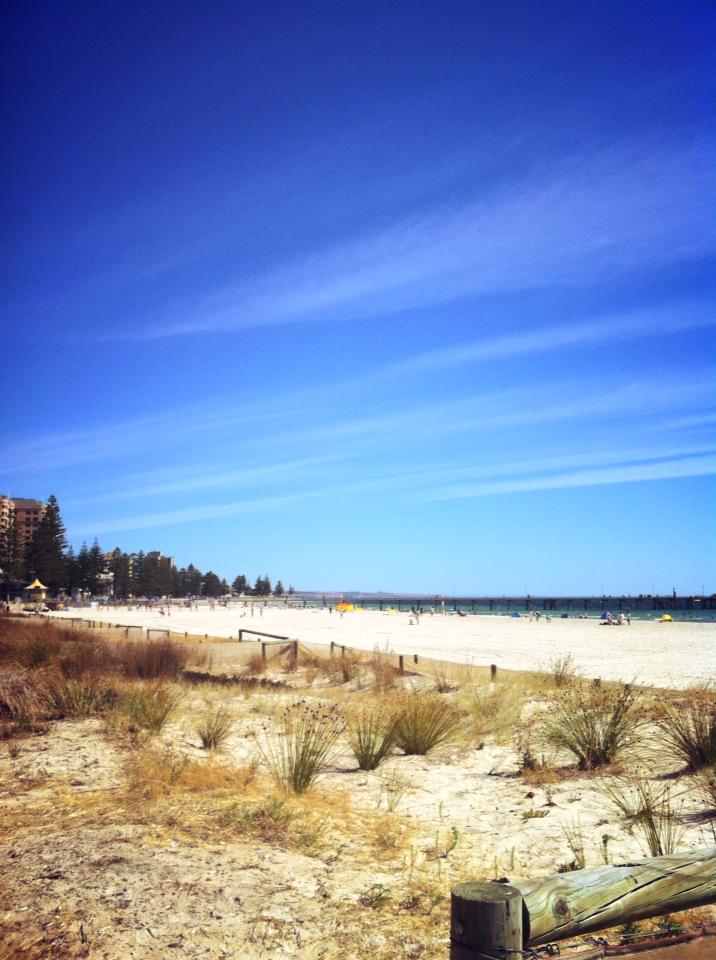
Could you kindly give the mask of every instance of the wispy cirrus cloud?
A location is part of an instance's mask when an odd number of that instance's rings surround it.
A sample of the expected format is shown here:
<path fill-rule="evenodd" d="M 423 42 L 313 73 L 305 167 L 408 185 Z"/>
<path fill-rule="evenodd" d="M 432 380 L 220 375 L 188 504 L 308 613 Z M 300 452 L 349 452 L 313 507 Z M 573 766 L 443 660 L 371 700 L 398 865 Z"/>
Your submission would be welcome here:
<path fill-rule="evenodd" d="M 183 508 L 108 519 L 105 516 L 74 524 L 74 535 L 85 536 L 176 525 L 285 509 L 297 503 L 360 496 L 391 495 L 396 502 L 432 502 L 571 488 L 589 487 L 712 475 L 716 474 L 716 455 L 698 455 L 716 449 L 712 447 L 640 451 L 636 455 L 614 452 L 585 452 L 571 457 L 560 457 L 509 464 L 498 464 L 381 474 L 355 481 L 295 490 L 281 495 L 254 497 L 217 504 L 194 505 Z M 454 479 L 466 473 L 501 478 L 468 483 L 444 483 L 437 487 L 423 487 L 438 480 Z M 598 455 L 601 465 L 590 469 L 563 469 L 558 472 L 548 472 L 556 467 L 584 466 L 595 462 Z"/>
<path fill-rule="evenodd" d="M 482 337 L 445 348 L 430 350 L 393 364 L 377 372 L 376 376 L 392 377 L 453 368 L 470 364 L 525 355 L 543 354 L 569 348 L 604 343 L 615 345 L 644 337 L 659 337 L 716 327 L 716 303 L 710 300 L 696 300 L 650 309 L 644 309 L 604 315 L 586 321 L 567 323 L 491 337 Z"/>
<path fill-rule="evenodd" d="M 682 144 L 632 143 L 596 156 L 570 158 L 557 169 L 539 171 L 457 208 L 445 207 L 418 213 L 382 230 L 344 240 L 293 263 L 281 266 L 254 280 L 227 284 L 203 296 L 166 305 L 164 314 L 134 330 L 131 326 L 107 333 L 107 339 L 155 339 L 216 331 L 308 321 L 332 321 L 362 318 L 445 303 L 463 296 L 587 282 L 677 262 L 714 251 L 716 234 L 704 196 L 710 196 L 715 181 L 709 160 L 714 144 L 704 141 Z"/>
<path fill-rule="evenodd" d="M 653 463 L 623 464 L 589 470 L 573 471 L 555 474 L 444 487 L 415 496 L 415 500 L 429 502 L 473 498 L 509 494 L 561 489 L 705 476 L 716 474 L 716 455 L 661 461 Z"/>
<path fill-rule="evenodd" d="M 174 459 L 183 464 L 190 444 L 219 440 L 225 463 L 215 474 L 217 487 L 243 482 L 242 471 L 266 471 L 265 476 L 285 470 L 355 458 L 432 435 L 442 437 L 469 433 L 482 434 L 500 429 L 520 430 L 543 424 L 607 417 L 640 416 L 644 417 L 689 418 L 694 407 L 700 410 L 712 399 L 714 375 L 710 369 L 695 368 L 685 378 L 679 370 L 662 370 L 626 380 L 609 372 L 587 379 L 516 387 L 417 404 L 400 396 L 367 401 L 348 383 L 279 396 L 270 404 L 241 404 L 213 401 L 198 408 L 182 408 L 76 430 L 53 433 L 8 445 L 0 453 L 0 476 L 6 477 L 103 461 L 142 458 L 146 464 L 155 456 L 174 452 Z M 133 486 L 151 493 L 190 492 L 194 480 L 181 469 L 175 477 L 175 462 L 163 473 L 135 477 Z M 284 454 L 286 467 L 276 457 L 276 449 Z M 432 355 L 426 353 L 419 362 L 430 364 Z M 295 425 L 289 431 L 284 426 L 289 417 Z M 497 338 L 490 342 L 502 349 Z M 355 408 L 367 411 L 355 416 Z M 239 455 L 243 466 L 234 465 Z M 268 463 L 266 450 L 273 451 Z M 445 362 L 439 353 L 437 364 Z M 198 485 L 208 486 L 205 478 Z"/>

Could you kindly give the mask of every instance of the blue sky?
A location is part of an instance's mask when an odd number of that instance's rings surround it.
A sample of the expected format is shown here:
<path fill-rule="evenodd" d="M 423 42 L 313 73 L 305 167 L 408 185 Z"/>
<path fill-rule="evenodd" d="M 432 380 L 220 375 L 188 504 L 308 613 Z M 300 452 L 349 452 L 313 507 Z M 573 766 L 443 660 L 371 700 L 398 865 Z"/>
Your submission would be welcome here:
<path fill-rule="evenodd" d="M 98 537 L 104 548 L 156 549 L 224 576 L 268 574 L 300 588 L 479 593 L 716 591 L 713 512 L 716 457 L 714 382 L 714 127 L 709 115 L 716 16 L 707 2 L 255 3 L 32 3 L 8 7 L 2 51 L 6 90 L 1 301 L 5 325 L 0 487 L 14 496 L 58 497 L 73 544 Z"/>

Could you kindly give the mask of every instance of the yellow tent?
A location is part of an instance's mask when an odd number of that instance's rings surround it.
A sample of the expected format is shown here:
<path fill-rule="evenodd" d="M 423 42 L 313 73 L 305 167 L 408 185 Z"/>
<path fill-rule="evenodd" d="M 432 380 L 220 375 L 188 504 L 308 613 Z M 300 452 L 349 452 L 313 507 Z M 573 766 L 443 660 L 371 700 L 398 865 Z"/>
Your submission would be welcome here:
<path fill-rule="evenodd" d="M 664 614 L 660 619 L 661 622 L 672 622 L 672 618 L 669 614 Z"/>
<path fill-rule="evenodd" d="M 46 591 L 48 588 L 45 586 L 37 578 L 29 585 L 25 589 L 29 591 L 40 590 Z"/>

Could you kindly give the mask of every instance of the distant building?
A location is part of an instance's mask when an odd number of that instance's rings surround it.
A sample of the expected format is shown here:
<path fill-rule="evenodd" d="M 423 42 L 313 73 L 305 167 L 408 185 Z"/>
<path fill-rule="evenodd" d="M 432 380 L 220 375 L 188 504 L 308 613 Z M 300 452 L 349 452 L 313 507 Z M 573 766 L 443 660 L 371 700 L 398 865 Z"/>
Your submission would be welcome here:
<path fill-rule="evenodd" d="M 23 546 L 32 540 L 46 509 L 45 503 L 34 499 L 0 496 L 0 528 L 8 525 L 12 516 L 14 516 L 20 541 Z"/>

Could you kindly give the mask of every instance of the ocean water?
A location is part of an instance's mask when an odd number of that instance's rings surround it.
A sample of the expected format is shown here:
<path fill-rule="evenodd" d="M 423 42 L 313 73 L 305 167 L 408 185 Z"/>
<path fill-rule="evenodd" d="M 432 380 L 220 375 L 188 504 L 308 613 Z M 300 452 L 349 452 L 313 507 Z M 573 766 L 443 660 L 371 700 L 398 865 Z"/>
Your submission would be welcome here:
<path fill-rule="evenodd" d="M 534 604 L 533 609 L 541 615 L 557 619 L 565 616 L 571 619 L 578 619 L 581 613 L 586 615 L 588 619 L 601 619 L 602 613 L 608 611 L 617 617 L 621 611 L 626 615 L 628 610 L 632 620 L 656 621 L 666 613 L 675 621 L 716 623 L 716 610 L 682 609 L 670 608 L 666 605 L 658 610 L 630 609 L 626 606 L 620 609 L 618 599 L 613 599 L 603 607 L 597 606 L 597 600 L 592 600 L 590 609 L 585 610 L 583 605 L 575 601 L 574 606 L 558 607 L 552 610 L 543 610 L 541 604 Z M 486 604 L 454 603 L 445 599 L 444 613 L 459 611 L 469 616 L 510 616 L 517 612 L 520 617 L 529 617 L 529 610 L 525 609 L 524 600 L 519 604 L 501 603 L 494 602 L 492 609 Z M 346 601 L 368 610 L 379 610 L 382 601 L 384 611 L 391 607 L 408 611 L 414 606 L 419 605 L 426 611 L 432 607 L 436 610 L 440 609 L 428 600 L 419 601 L 414 598 L 388 598 L 381 601 L 370 598 L 352 599 L 346 596 Z M 307 601 L 308 606 L 320 607 L 324 604 L 320 600 Z M 330 602 L 335 604 L 335 598 L 327 599 L 326 603 Z"/>

